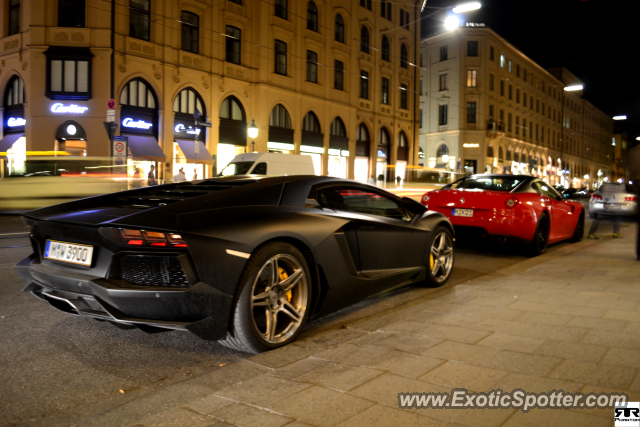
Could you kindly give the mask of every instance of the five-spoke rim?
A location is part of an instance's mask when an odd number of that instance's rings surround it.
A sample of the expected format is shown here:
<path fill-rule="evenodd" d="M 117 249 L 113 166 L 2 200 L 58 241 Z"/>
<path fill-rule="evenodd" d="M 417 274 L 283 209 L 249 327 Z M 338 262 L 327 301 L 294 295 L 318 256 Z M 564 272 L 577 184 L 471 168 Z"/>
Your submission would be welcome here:
<path fill-rule="evenodd" d="M 302 324 L 307 306 L 308 294 L 308 282 L 305 271 L 300 263 L 294 256 L 286 254 L 279 254 L 270 258 L 262 267 L 257 275 L 252 288 L 251 297 L 251 309 L 254 325 L 263 339 L 269 343 L 276 344 L 284 342 L 296 333 Z"/>
<path fill-rule="evenodd" d="M 433 241 L 430 254 L 430 264 L 432 276 L 436 282 L 442 282 L 447 279 L 451 271 L 453 264 L 453 259 L 454 253 L 452 240 L 449 234 L 443 231 L 437 234 Z"/>

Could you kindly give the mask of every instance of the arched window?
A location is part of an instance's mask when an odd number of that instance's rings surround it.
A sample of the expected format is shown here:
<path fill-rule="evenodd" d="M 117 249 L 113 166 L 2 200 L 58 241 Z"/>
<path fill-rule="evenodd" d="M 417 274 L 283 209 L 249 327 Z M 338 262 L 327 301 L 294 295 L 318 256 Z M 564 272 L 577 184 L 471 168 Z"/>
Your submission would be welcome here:
<path fill-rule="evenodd" d="M 385 36 L 383 36 L 382 41 L 382 51 L 381 49 L 382 60 L 387 61 L 387 63 L 390 59 L 390 44 L 388 38 Z"/>
<path fill-rule="evenodd" d="M 509 148 L 507 148 L 506 156 L 506 160 L 509 161 L 513 160 L 512 159 L 512 150 L 509 146 Z"/>
<path fill-rule="evenodd" d="M 157 107 L 156 97 L 154 92 L 150 85 L 144 80 L 140 78 L 136 78 L 129 81 L 123 88 L 120 95 L 120 104 L 123 105 L 152 109 L 156 109 Z"/>
<path fill-rule="evenodd" d="M 185 88 L 175 98 L 173 107 L 173 111 L 177 113 L 192 114 L 194 113 L 196 109 L 204 116 L 206 117 L 206 112 L 203 106 L 204 104 L 199 94 L 194 90 L 190 88 Z"/>
<path fill-rule="evenodd" d="M 361 31 L 361 51 L 368 54 L 369 52 L 369 44 L 370 40 L 369 36 L 369 32 L 366 26 L 362 26 Z"/>
<path fill-rule="evenodd" d="M 332 136 L 346 137 L 346 130 L 343 121 L 338 117 L 336 117 L 332 123 L 331 125 L 330 134 Z"/>
<path fill-rule="evenodd" d="M 401 62 L 401 67 L 406 68 L 408 68 L 408 52 L 407 48 L 405 44 L 402 44 L 401 47 L 401 54 L 400 58 Z"/>
<path fill-rule="evenodd" d="M 335 20 L 335 40 L 339 42 L 344 43 L 344 21 L 341 15 L 337 13 Z"/>
<path fill-rule="evenodd" d="M 405 132 L 400 132 L 398 136 L 398 147 L 407 147 L 407 139 L 405 134 L 403 133 Z"/>
<path fill-rule="evenodd" d="M 282 128 L 291 129 L 291 121 L 290 116 L 288 112 L 285 107 L 278 103 L 272 110 L 269 121 L 269 125 L 274 127 L 278 127 Z"/>
<path fill-rule="evenodd" d="M 498 158 L 500 161 L 504 160 L 504 152 L 502 147 L 500 146 L 498 150 Z"/>
<path fill-rule="evenodd" d="M 523 152 L 521 155 L 521 163 L 525 163 L 526 165 L 527 161 L 527 156 L 526 152 Z"/>
<path fill-rule="evenodd" d="M 438 148 L 436 153 L 436 157 L 438 162 L 442 162 L 442 157 L 449 154 L 449 150 L 447 145 L 443 144 L 441 144 Z"/>
<path fill-rule="evenodd" d="M 245 122 L 245 117 L 244 110 L 242 106 L 238 100 L 233 96 L 228 96 L 222 103 L 220 109 L 220 118 L 225 119 Z"/>
<path fill-rule="evenodd" d="M 390 139 L 389 134 L 386 128 L 382 127 L 379 132 L 378 139 L 378 145 L 383 146 L 388 146 L 390 143 Z"/>
<path fill-rule="evenodd" d="M 321 133 L 320 125 L 316 115 L 311 111 L 304 116 L 302 129 L 303 131 L 317 133 Z"/>
<path fill-rule="evenodd" d="M 308 1 L 307 18 L 307 29 L 317 32 L 318 30 L 318 11 L 317 7 L 313 1 Z"/>
<path fill-rule="evenodd" d="M 516 162 L 519 162 L 520 160 L 520 153 L 516 151 L 514 154 L 514 158 L 512 159 Z"/>
<path fill-rule="evenodd" d="M 356 141 L 359 142 L 364 142 L 368 143 L 370 142 L 370 138 L 369 133 L 367 128 L 364 124 L 360 124 L 357 128 L 356 133 Z"/>
<path fill-rule="evenodd" d="M 15 75 L 11 79 L 8 84 L 5 93 L 5 97 L 4 106 L 7 107 L 16 106 L 24 104 L 24 86 L 23 82 L 19 76 Z"/>
<path fill-rule="evenodd" d="M 487 148 L 487 157 L 494 157 L 494 151 L 492 145 L 488 145 Z"/>

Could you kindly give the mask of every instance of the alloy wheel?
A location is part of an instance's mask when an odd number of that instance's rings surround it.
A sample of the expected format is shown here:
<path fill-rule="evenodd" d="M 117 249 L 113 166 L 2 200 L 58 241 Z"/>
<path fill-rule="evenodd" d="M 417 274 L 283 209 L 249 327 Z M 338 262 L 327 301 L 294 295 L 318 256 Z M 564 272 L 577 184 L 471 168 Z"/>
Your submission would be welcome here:
<path fill-rule="evenodd" d="M 251 309 L 253 322 L 262 339 L 271 344 L 276 344 L 286 341 L 297 332 L 304 320 L 309 294 L 309 282 L 304 269 L 296 258 L 287 254 L 279 254 L 270 258 L 262 267 L 257 275 L 252 288 L 251 297 Z"/>
<path fill-rule="evenodd" d="M 448 232 L 440 231 L 435 237 L 432 244 L 430 256 L 430 263 L 431 273 L 435 281 L 439 283 L 444 281 L 449 277 L 453 264 L 453 242 Z"/>

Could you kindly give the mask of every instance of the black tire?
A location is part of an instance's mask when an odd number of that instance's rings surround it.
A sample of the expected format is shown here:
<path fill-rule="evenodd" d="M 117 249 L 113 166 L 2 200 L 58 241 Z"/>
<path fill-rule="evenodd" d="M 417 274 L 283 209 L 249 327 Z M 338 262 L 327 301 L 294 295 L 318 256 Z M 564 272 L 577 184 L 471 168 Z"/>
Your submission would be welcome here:
<path fill-rule="evenodd" d="M 308 317 L 312 298 L 312 286 L 310 273 L 305 259 L 301 252 L 292 245 L 282 242 L 272 242 L 260 248 L 252 255 L 243 272 L 235 298 L 229 330 L 225 339 L 219 342 L 225 346 L 244 352 L 257 353 L 277 348 L 293 342 L 303 330 Z M 290 292 L 284 292 L 284 288 L 276 289 L 286 282 L 280 273 L 275 279 L 271 276 L 272 266 L 275 257 L 278 271 L 281 267 L 289 274 L 293 275 L 294 271 L 301 270 L 301 276 Z M 271 314 L 275 316 L 275 326 L 272 335 L 277 332 L 278 324 L 292 324 L 291 329 L 285 327 L 280 333 L 283 337 L 273 336 L 272 340 L 268 339 Z M 302 313 L 295 322 L 288 312 L 292 312 L 289 307 L 300 309 L 296 314 Z M 254 293 L 258 289 L 258 295 L 270 295 L 258 299 Z M 261 312 L 265 312 L 263 321 Z M 289 305 L 285 302 L 288 297 Z M 263 334 L 262 326 L 265 330 Z"/>
<path fill-rule="evenodd" d="M 549 234 L 550 224 L 549 219 L 546 213 L 543 213 L 540 217 L 537 224 L 535 233 L 529 247 L 529 256 L 536 256 L 540 255 L 544 253 L 547 247 Z"/>
<path fill-rule="evenodd" d="M 584 211 L 582 211 L 578 220 L 575 227 L 574 232 L 569 242 L 576 243 L 582 240 L 584 236 L 584 230 L 585 220 Z"/>
<path fill-rule="evenodd" d="M 450 277 L 453 269 L 455 249 L 455 243 L 451 232 L 446 226 L 438 226 L 431 234 L 427 246 L 428 253 L 427 262 L 427 284 L 432 287 L 439 287 L 444 285 Z"/>

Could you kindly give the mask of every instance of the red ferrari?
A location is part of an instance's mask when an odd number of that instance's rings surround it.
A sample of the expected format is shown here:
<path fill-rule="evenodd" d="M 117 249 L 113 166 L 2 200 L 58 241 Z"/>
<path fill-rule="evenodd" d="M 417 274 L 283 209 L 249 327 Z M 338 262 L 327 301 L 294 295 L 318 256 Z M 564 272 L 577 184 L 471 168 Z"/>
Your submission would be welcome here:
<path fill-rule="evenodd" d="M 519 175 L 500 175 L 482 174 L 464 177 L 438 190 L 430 191 L 424 194 L 421 201 L 428 209 L 439 212 L 447 216 L 456 229 L 456 235 L 463 236 L 478 235 L 485 238 L 492 237 L 503 243 L 510 241 L 525 243 L 533 256 L 541 254 L 546 250 L 547 245 L 567 239 L 576 242 L 582 239 L 584 232 L 585 211 L 579 202 L 564 199 L 553 187 L 541 180 L 531 176 Z"/>

